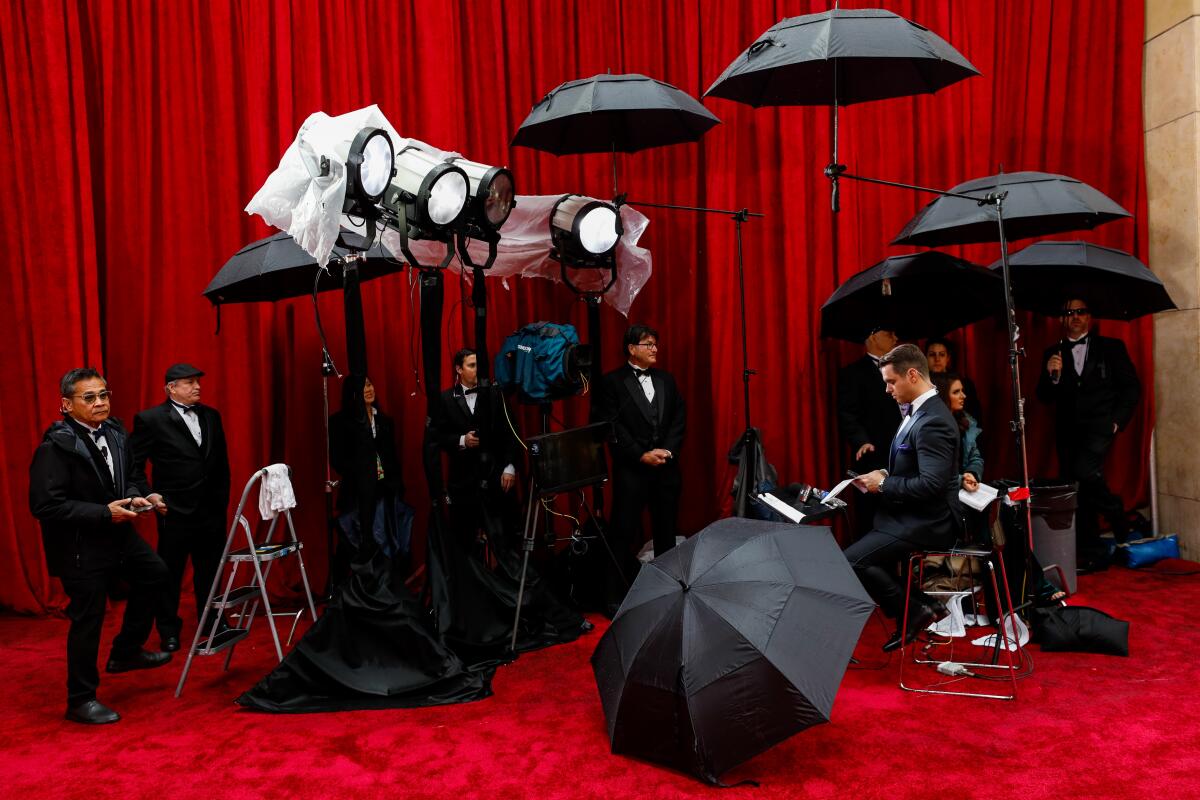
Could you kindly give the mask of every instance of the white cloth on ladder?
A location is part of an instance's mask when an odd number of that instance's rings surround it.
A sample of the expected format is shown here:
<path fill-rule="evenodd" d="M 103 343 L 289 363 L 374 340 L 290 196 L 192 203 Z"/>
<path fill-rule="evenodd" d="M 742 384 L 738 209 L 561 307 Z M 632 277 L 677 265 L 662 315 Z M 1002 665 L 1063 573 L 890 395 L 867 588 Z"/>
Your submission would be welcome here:
<path fill-rule="evenodd" d="M 289 470 L 286 464 L 278 463 L 265 467 L 266 474 L 260 483 L 259 504 L 260 517 L 265 520 L 274 519 L 280 512 L 296 507 L 297 503 L 290 480 Z"/>
<path fill-rule="evenodd" d="M 1003 627 L 1004 635 L 1003 645 L 1010 651 L 1018 650 L 1018 645 L 1023 648 L 1029 641 L 1030 637 L 1028 628 L 1019 617 L 1009 614 L 1004 617 Z M 998 634 L 990 634 L 973 641 L 971 644 L 983 647 L 992 648 L 996 647 L 996 639 Z"/>
<path fill-rule="evenodd" d="M 968 591 L 951 593 L 944 602 L 949 614 L 940 621 L 930 624 L 927 629 L 935 634 L 948 637 L 962 637 L 966 635 L 965 620 L 962 604 L 964 599 L 972 594 Z"/>

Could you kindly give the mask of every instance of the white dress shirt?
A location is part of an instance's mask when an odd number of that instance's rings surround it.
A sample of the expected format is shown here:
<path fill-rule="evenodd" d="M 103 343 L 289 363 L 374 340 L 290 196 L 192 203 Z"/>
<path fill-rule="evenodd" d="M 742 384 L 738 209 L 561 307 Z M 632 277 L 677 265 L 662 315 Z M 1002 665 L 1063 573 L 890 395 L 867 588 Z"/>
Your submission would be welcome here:
<path fill-rule="evenodd" d="M 930 398 L 937 395 L 937 388 L 932 388 L 917 397 L 912 403 L 909 416 L 904 417 L 896 433 L 896 438 L 900 437 L 910 423 L 920 407 Z"/>
<path fill-rule="evenodd" d="M 75 420 L 83 427 L 87 430 L 95 445 L 99 450 L 106 462 L 111 476 L 115 481 L 115 473 L 113 457 L 111 449 L 108 445 L 101 428 L 89 426 L 85 423 Z"/>
<path fill-rule="evenodd" d="M 202 445 L 202 434 L 197 412 L 195 406 L 185 406 L 172 400 L 171 402 L 174 409 L 179 415 L 185 423 L 191 433 L 198 447 Z"/>
<path fill-rule="evenodd" d="M 651 377 L 647 373 L 636 377 L 648 402 L 653 403 L 655 395 L 655 391 Z M 632 362 L 628 362 L 631 368 L 638 370 L 642 369 Z"/>
<path fill-rule="evenodd" d="M 1087 352 L 1090 345 L 1090 341 L 1086 341 L 1081 347 L 1070 347 L 1075 369 L 1076 376 L 1082 375 L 1083 370 L 1087 355 Z M 1068 343 L 1072 344 L 1080 339 L 1068 339 Z"/>
<path fill-rule="evenodd" d="M 462 387 L 464 394 L 464 398 L 468 407 L 470 414 L 474 415 L 477 402 L 479 396 L 477 392 L 466 393 L 466 388 L 478 388 L 476 387 L 466 387 Z M 515 465 L 509 464 L 503 469 L 503 474 L 516 475 Z M 459 445 L 459 449 L 466 449 L 465 434 L 460 436 Z"/>

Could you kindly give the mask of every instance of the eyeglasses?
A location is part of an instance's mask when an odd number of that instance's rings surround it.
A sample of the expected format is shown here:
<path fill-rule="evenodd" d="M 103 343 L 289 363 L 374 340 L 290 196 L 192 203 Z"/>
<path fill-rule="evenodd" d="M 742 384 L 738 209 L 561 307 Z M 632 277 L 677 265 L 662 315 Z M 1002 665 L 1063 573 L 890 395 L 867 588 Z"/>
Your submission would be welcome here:
<path fill-rule="evenodd" d="M 91 392 L 80 395 L 77 394 L 72 396 L 83 400 L 85 404 L 93 404 L 99 401 L 106 402 L 111 398 L 112 394 L 109 390 L 104 390 L 99 392 Z"/>
<path fill-rule="evenodd" d="M 639 343 L 635 346 L 642 347 L 653 349 L 658 349 L 659 346 L 657 342 L 642 342 L 644 343 Z"/>
<path fill-rule="evenodd" d="M 1090 316 L 1090 309 L 1084 307 L 1079 308 L 1068 309 L 1063 312 L 1063 316 L 1067 317 L 1082 316 Z"/>

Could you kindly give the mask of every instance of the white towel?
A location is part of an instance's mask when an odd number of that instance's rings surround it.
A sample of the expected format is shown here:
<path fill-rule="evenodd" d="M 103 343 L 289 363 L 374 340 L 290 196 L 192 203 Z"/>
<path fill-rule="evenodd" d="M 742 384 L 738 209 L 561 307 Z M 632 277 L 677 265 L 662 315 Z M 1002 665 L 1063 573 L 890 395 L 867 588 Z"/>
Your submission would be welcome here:
<path fill-rule="evenodd" d="M 259 509 L 261 518 L 265 520 L 272 520 L 282 511 L 293 508 L 297 505 L 293 489 L 290 481 L 289 470 L 286 464 L 278 463 L 265 467 L 266 473 L 260 484 Z"/>

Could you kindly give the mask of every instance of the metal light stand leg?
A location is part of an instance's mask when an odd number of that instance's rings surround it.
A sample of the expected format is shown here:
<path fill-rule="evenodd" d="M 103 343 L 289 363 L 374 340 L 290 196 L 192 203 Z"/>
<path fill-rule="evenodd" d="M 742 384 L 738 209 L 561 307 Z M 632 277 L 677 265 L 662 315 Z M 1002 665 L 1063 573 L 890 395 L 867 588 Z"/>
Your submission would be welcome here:
<path fill-rule="evenodd" d="M 536 482 L 532 476 L 530 481 L 526 520 L 523 535 L 523 546 L 522 563 L 519 582 L 510 647 L 510 651 L 515 655 L 516 651 L 519 624 L 524 596 L 529 558 L 534 546 L 540 505 L 536 490 Z"/>

